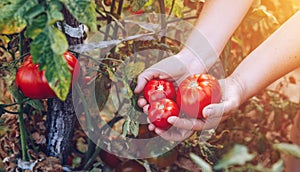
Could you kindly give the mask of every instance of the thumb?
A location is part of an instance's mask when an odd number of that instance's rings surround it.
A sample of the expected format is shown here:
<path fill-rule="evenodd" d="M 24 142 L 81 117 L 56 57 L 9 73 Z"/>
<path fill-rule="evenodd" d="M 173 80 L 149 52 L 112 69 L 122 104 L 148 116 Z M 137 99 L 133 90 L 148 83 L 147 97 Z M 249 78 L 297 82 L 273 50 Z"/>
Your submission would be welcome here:
<path fill-rule="evenodd" d="M 135 87 L 134 93 L 141 93 L 143 90 L 148 81 L 149 81 L 154 78 L 158 76 L 159 74 L 157 72 L 147 69 L 149 70 L 146 70 L 138 76 L 136 88 Z"/>
<path fill-rule="evenodd" d="M 223 103 L 213 104 L 207 105 L 203 110 L 203 116 L 205 119 L 210 118 L 218 118 L 222 116 L 224 114 L 225 110 L 225 102 L 221 102 Z"/>

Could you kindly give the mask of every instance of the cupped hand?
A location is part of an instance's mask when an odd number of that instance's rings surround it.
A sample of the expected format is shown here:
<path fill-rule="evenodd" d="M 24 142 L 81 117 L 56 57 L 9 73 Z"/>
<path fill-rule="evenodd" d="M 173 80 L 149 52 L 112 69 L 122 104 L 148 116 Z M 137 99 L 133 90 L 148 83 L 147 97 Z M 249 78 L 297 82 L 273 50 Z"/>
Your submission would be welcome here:
<path fill-rule="evenodd" d="M 242 99 L 243 93 L 243 87 L 238 80 L 232 77 L 229 77 L 223 80 L 220 80 L 220 82 L 222 90 L 222 99 L 220 103 L 212 104 L 211 104 L 207 106 L 203 109 L 203 115 L 204 119 L 194 119 L 188 118 L 172 117 L 168 118 L 168 122 L 170 123 L 175 127 L 184 130 L 188 130 L 199 131 L 209 129 L 215 129 L 221 121 L 222 121 L 229 117 L 231 112 L 235 110 L 243 103 Z"/>

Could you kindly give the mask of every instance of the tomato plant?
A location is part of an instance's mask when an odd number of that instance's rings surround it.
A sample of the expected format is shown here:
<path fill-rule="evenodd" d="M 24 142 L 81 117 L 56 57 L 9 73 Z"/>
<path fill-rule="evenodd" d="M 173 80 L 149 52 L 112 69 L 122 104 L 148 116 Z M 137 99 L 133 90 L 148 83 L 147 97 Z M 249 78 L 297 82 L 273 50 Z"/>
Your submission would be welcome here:
<path fill-rule="evenodd" d="M 44 70 L 40 71 L 39 68 L 39 64 L 34 64 L 31 55 L 28 55 L 25 59 L 21 66 L 18 70 L 16 74 L 16 83 L 19 88 L 23 93 L 26 96 L 30 98 L 38 99 L 51 98 L 56 96 L 54 92 L 50 87 L 46 78 Z M 72 73 L 74 80 L 78 80 L 77 79 L 79 75 L 79 70 L 74 70 L 76 65 L 78 65 L 77 60 L 75 56 L 69 52 L 65 52 L 64 57 L 67 62 L 69 70 Z"/>
<path fill-rule="evenodd" d="M 196 118 L 201 118 L 203 117 L 202 112 L 203 108 L 208 105 L 212 103 L 216 103 L 220 101 L 221 97 L 221 88 L 216 78 L 208 74 L 196 74 L 188 77 L 180 83 L 179 87 L 177 91 L 177 102 L 180 109 L 183 113 L 191 117 Z"/>
<path fill-rule="evenodd" d="M 127 161 L 121 164 L 116 168 L 115 172 L 146 172 L 146 171 L 145 167 L 138 163 L 138 162 L 134 160 L 130 160 L 128 161 Z"/>
<path fill-rule="evenodd" d="M 148 115 L 150 122 L 154 124 L 157 127 L 166 130 L 171 127 L 171 124 L 166 120 L 171 116 L 179 116 L 179 109 L 177 105 L 173 100 L 164 98 L 166 99 L 164 99 L 154 102 L 150 103 Z"/>
<path fill-rule="evenodd" d="M 144 89 L 144 96 L 146 100 L 150 103 L 164 98 L 173 99 L 175 98 L 176 91 L 172 83 L 168 81 L 164 80 L 162 80 L 152 79 L 154 80 L 150 80 L 146 85 Z"/>
<path fill-rule="evenodd" d="M 121 164 L 121 160 L 115 155 L 110 153 L 103 150 L 101 150 L 99 154 L 100 154 L 100 157 L 103 162 L 107 165 L 112 168 L 114 168 Z"/>

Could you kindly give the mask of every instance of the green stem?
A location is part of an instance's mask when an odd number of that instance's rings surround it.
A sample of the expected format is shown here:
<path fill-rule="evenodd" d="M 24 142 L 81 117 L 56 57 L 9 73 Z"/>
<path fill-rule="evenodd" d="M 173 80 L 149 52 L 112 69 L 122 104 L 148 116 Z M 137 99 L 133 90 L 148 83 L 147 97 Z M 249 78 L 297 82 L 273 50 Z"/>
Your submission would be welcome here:
<path fill-rule="evenodd" d="M 86 157 L 86 161 L 90 158 L 94 151 L 96 146 L 90 138 L 89 135 L 89 133 L 94 131 L 94 128 L 91 122 L 91 117 L 89 112 L 87 103 L 85 98 L 84 97 L 83 93 L 78 83 L 76 85 L 76 90 L 82 102 L 86 119 L 86 123 L 88 131 L 88 149 L 85 156 Z M 85 163 L 86 165 L 86 162 Z"/>
<path fill-rule="evenodd" d="M 5 108 L 0 107 L 4 112 L 12 114 L 19 114 L 19 112 L 15 112 L 4 109 Z M 0 113 L 0 115 L 1 115 L 1 114 Z"/>
<path fill-rule="evenodd" d="M 24 99 L 20 102 L 8 104 L 0 104 L 0 106 L 5 107 L 13 106 L 18 104 L 22 104 L 30 100 L 30 98 L 26 98 Z"/>
<path fill-rule="evenodd" d="M 87 170 L 92 164 L 94 160 L 97 156 L 101 150 L 101 149 L 103 142 L 101 142 L 99 146 L 99 143 L 98 146 L 92 155 L 88 160 L 85 165 L 84 164 L 83 170 Z M 105 124 L 100 130 L 99 133 L 101 133 L 107 129 L 109 127 L 111 128 L 113 125 L 122 119 L 124 118 L 120 116 L 116 116 L 118 117 L 115 117 L 108 122 L 106 126 Z M 110 129 L 109 132 L 111 131 Z"/>
<path fill-rule="evenodd" d="M 26 138 L 26 134 L 24 122 L 23 113 L 23 104 L 20 104 L 19 111 L 19 123 L 21 144 L 22 154 L 22 160 L 26 161 L 27 159 L 27 155 L 26 157 L 27 153 L 26 142 L 27 142 Z"/>

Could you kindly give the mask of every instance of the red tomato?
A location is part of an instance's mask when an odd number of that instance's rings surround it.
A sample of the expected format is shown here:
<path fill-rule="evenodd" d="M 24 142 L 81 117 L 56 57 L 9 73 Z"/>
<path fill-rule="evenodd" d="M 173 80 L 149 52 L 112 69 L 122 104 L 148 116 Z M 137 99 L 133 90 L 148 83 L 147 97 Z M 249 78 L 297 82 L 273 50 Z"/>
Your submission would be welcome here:
<path fill-rule="evenodd" d="M 177 91 L 177 102 L 180 109 L 183 113 L 191 117 L 196 118 L 203 118 L 202 111 L 204 107 L 212 103 L 216 103 L 220 101 L 221 97 L 221 88 L 216 78 L 208 74 L 196 74 L 186 78 L 179 86 L 179 88 Z"/>
<path fill-rule="evenodd" d="M 134 160 L 131 160 L 127 161 L 123 163 L 116 168 L 115 172 L 146 172 L 146 171 L 145 167 L 140 164 Z"/>
<path fill-rule="evenodd" d="M 164 80 L 160 80 L 154 79 L 148 82 L 144 88 L 144 96 L 145 98 L 149 103 L 160 100 L 164 98 L 173 99 L 175 98 L 175 94 L 176 92 L 174 87 L 172 83 L 168 81 Z"/>
<path fill-rule="evenodd" d="M 117 167 L 121 162 L 121 160 L 115 155 L 110 153 L 103 150 L 101 150 L 100 153 L 100 157 L 103 162 L 110 167 L 113 168 Z"/>
<path fill-rule="evenodd" d="M 51 98 L 56 96 L 54 92 L 50 87 L 45 76 L 45 71 L 41 71 L 38 69 L 39 65 L 33 63 L 31 54 L 30 56 L 29 54 L 25 59 L 21 66 L 18 70 L 16 74 L 16 83 L 19 88 L 23 93 L 26 96 L 30 98 L 38 99 Z M 74 71 L 75 65 L 79 65 L 77 62 L 77 60 L 75 56 L 69 52 L 64 52 L 64 56 L 67 62 L 69 69 L 73 76 L 76 81 L 79 75 L 79 69 Z"/>
<path fill-rule="evenodd" d="M 132 8 L 131 9 L 130 7 L 128 11 L 132 14 L 139 15 L 144 13 L 144 10 L 140 9 L 136 11 L 133 11 Z"/>
<path fill-rule="evenodd" d="M 171 116 L 179 116 L 179 109 L 177 105 L 173 100 L 167 99 L 166 98 L 155 102 L 150 103 L 148 115 L 150 122 L 154 124 L 157 127 L 161 129 L 166 130 L 171 127 L 171 124 L 166 120 Z"/>

